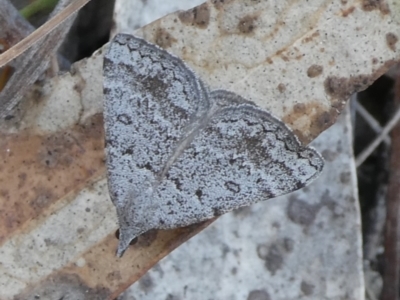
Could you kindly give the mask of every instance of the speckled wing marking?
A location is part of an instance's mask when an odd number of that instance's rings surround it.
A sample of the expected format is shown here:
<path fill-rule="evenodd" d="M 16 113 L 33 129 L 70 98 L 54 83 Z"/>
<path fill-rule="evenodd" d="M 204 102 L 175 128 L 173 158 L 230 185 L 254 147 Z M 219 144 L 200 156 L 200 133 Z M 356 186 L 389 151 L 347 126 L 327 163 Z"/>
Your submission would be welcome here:
<path fill-rule="evenodd" d="M 184 226 L 206 220 L 234 209 L 296 190 L 304 186 L 316 178 L 323 168 L 323 160 L 316 151 L 308 147 L 302 147 L 293 132 L 280 121 L 263 109 L 233 93 L 221 90 L 210 92 L 187 66 L 180 59 L 157 47 L 139 38 L 122 34 L 115 37 L 104 60 L 104 91 L 105 97 L 104 116 L 106 132 L 106 155 L 110 195 L 117 210 L 120 228 L 120 242 L 116 253 L 121 256 L 133 238 L 153 228 L 166 229 Z"/>
<path fill-rule="evenodd" d="M 204 127 L 199 130 L 194 139 L 183 152 L 167 172 L 165 178 L 155 193 L 156 201 L 160 206 L 159 220 L 154 221 L 162 228 L 172 228 L 176 226 L 184 226 L 209 219 L 243 206 L 291 192 L 303 187 L 319 174 L 323 165 L 321 158 L 313 149 L 301 147 L 294 134 L 281 122 L 253 104 L 247 102 L 238 95 L 225 91 L 212 92 L 212 99 L 218 104 L 229 99 L 230 105 L 221 107 L 213 114 Z"/>

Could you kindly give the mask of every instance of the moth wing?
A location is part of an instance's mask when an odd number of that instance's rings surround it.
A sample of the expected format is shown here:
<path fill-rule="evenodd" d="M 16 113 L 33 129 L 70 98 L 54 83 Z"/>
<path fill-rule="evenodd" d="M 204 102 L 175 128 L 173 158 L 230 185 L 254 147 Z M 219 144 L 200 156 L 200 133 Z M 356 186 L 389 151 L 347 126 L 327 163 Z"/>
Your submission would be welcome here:
<path fill-rule="evenodd" d="M 322 170 L 324 163 L 320 155 L 312 148 L 302 146 L 294 134 L 287 126 L 264 110 L 232 93 L 223 91 L 218 91 L 210 93 L 216 102 L 224 106 L 213 115 L 178 159 L 172 165 L 158 189 L 156 200 L 160 207 L 153 215 L 158 228 L 171 228 L 185 226 L 203 221 L 240 207 L 288 193 L 304 187 L 318 176 Z"/>
<path fill-rule="evenodd" d="M 121 229 L 128 228 L 132 220 L 123 213 L 127 207 L 131 207 L 141 197 L 151 192 L 152 188 L 158 184 L 159 177 L 180 140 L 190 132 L 190 128 L 206 113 L 209 107 L 207 91 L 191 70 L 178 58 L 170 54 L 164 50 L 141 39 L 130 35 L 118 34 L 111 43 L 104 59 L 104 112 L 107 172 L 109 189 L 112 200 L 116 207 Z M 140 230 L 131 226 L 131 231 Z"/>

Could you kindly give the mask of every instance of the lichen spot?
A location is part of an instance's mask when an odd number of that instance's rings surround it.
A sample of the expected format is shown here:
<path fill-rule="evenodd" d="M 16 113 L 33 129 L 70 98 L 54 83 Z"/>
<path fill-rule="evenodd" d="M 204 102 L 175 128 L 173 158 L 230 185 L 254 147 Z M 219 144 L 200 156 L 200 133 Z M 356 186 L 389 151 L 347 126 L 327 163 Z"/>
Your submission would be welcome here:
<path fill-rule="evenodd" d="M 210 11 L 207 3 L 205 3 L 201 5 L 189 10 L 179 13 L 178 17 L 182 23 L 193 26 L 196 26 L 202 29 L 204 29 L 208 27 L 210 19 Z"/>
<path fill-rule="evenodd" d="M 388 46 L 391 50 L 395 52 L 396 50 L 396 44 L 398 40 L 398 37 L 393 33 L 387 33 L 386 36 L 386 42 Z"/>
<path fill-rule="evenodd" d="M 253 15 L 247 15 L 239 20 L 237 27 L 240 33 L 245 34 L 249 34 L 253 33 L 256 27 L 256 24 L 255 24 L 258 17 Z"/>
<path fill-rule="evenodd" d="M 177 41 L 168 31 L 162 28 L 160 28 L 156 31 L 155 38 L 155 43 L 162 48 L 166 49 L 171 47 L 173 43 Z"/>
<path fill-rule="evenodd" d="M 277 90 L 281 93 L 284 93 L 286 89 L 286 86 L 282 83 L 280 83 L 277 88 L 279 89 Z"/>
<path fill-rule="evenodd" d="M 323 67 L 319 65 L 314 64 L 310 66 L 307 71 L 307 76 L 311 78 L 317 77 L 317 76 L 321 75 L 323 71 Z"/>

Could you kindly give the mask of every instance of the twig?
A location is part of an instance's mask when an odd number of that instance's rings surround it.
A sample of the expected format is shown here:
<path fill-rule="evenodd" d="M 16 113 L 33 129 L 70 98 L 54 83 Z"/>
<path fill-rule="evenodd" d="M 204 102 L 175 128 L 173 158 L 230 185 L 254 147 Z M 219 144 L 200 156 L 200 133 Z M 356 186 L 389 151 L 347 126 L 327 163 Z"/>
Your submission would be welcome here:
<path fill-rule="evenodd" d="M 53 11 L 51 15 L 56 17 L 51 18 L 49 22 L 44 25 L 54 23 L 55 21 L 60 21 L 60 23 L 55 23 L 54 27 L 48 29 L 48 34 L 41 35 L 47 31 L 37 30 L 2 54 L 0 56 L 7 59 L 17 57 L 13 62 L 15 71 L 4 87 L 0 94 L 0 118 L 5 119 L 9 116 L 13 116 L 13 110 L 33 83 L 41 76 L 48 65 L 51 57 L 57 50 L 63 41 L 69 30 L 76 15 L 75 13 L 71 14 L 71 5 L 78 2 L 80 3 L 83 1 L 64 0 L 60 0 L 57 6 Z M 15 55 L 11 49 L 26 50 L 21 56 Z M 69 16 L 63 22 L 57 19 L 61 15 Z M 23 48 L 14 48 L 19 45 Z"/>
<path fill-rule="evenodd" d="M 378 134 L 382 132 L 382 128 L 380 125 L 372 115 L 359 103 L 357 99 L 354 101 L 354 105 L 356 110 L 360 115 L 369 125 L 374 131 Z M 390 146 L 391 142 L 389 137 L 386 134 L 384 137 L 384 141 L 387 146 Z"/>
<path fill-rule="evenodd" d="M 377 298 L 371 289 L 367 286 L 366 289 L 367 299 L 372 300 L 378 300 Z"/>
<path fill-rule="evenodd" d="M 19 42 L 4 53 L 0 55 L 0 67 L 4 66 L 12 60 L 20 55 L 26 51 L 61 25 L 70 17 L 87 3 L 91 0 L 76 0 L 69 5 L 65 10 L 63 10 L 55 16 L 32 33 L 24 39 Z"/>
<path fill-rule="evenodd" d="M 389 122 L 384 128 L 377 138 L 365 149 L 357 156 L 356 161 L 356 167 L 359 167 L 368 157 L 376 148 L 382 141 L 398 122 L 400 119 L 400 109 L 398 109 L 393 117 Z"/>

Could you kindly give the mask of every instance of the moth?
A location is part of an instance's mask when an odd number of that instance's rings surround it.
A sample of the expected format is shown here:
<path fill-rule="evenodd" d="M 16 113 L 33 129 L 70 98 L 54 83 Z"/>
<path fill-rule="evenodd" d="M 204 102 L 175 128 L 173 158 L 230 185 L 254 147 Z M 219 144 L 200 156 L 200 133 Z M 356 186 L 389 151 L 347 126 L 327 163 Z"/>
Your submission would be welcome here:
<path fill-rule="evenodd" d="M 315 179 L 323 169 L 323 159 L 313 148 L 302 146 L 294 133 L 281 121 L 264 109 L 236 94 L 225 90 L 210 90 L 206 85 L 181 59 L 142 39 L 131 35 L 119 34 L 112 41 L 104 59 L 104 113 L 107 175 L 110 195 L 117 212 L 120 229 L 120 237 L 117 255 L 121 256 L 134 238 L 151 229 L 170 229 L 185 226 L 207 220 L 243 206 L 246 206 L 300 189 Z"/>

